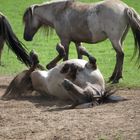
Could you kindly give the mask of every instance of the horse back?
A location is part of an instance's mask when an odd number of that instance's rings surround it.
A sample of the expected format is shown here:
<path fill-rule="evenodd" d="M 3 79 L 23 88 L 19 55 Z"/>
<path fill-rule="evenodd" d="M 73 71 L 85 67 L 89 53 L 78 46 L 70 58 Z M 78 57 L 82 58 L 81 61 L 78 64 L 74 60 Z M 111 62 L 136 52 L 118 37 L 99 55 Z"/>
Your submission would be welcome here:
<path fill-rule="evenodd" d="M 106 33 L 110 27 L 116 27 L 118 31 L 119 30 L 122 30 L 118 22 L 122 21 L 122 22 L 121 25 L 124 26 L 126 18 L 125 20 L 124 10 L 126 6 L 123 2 L 119 1 L 114 1 L 116 0 L 110 1 L 112 0 L 106 0 L 108 1 L 97 2 L 99 3 L 87 4 L 79 2 L 74 2 L 67 6 L 63 12 L 56 17 L 61 21 L 58 25 L 58 19 L 57 22 L 56 31 L 60 37 L 61 38 L 66 37 L 66 36 L 72 41 L 76 42 L 80 42 L 95 43 L 105 40 L 107 37 L 108 33 Z M 64 23 L 64 25 L 62 28 L 62 23 Z"/>

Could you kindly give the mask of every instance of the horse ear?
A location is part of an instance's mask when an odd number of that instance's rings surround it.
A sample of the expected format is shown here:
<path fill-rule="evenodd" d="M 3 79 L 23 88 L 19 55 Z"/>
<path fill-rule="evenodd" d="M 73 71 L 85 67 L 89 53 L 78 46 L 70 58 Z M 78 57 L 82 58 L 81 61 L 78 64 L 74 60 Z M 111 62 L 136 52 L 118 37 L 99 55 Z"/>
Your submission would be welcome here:
<path fill-rule="evenodd" d="M 0 18 L 4 16 L 3 13 L 0 12 Z"/>
<path fill-rule="evenodd" d="M 34 10 L 37 6 L 38 8 L 38 5 L 36 4 L 34 5 L 33 5 L 29 8 L 32 16 L 33 16 Z"/>

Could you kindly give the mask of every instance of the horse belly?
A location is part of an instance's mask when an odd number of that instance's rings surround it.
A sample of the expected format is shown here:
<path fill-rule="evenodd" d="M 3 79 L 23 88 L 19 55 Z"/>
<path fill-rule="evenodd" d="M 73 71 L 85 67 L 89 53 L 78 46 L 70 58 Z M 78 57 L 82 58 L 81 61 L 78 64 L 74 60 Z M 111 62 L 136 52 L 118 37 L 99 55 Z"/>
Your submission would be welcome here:
<path fill-rule="evenodd" d="M 49 71 L 47 79 L 47 87 L 49 92 L 48 92 L 49 94 L 59 98 L 60 99 L 70 99 L 70 94 L 69 96 L 67 89 L 66 91 L 62 84 L 65 78 L 69 78 L 67 76 L 67 74 L 64 74 L 60 73 L 61 70 L 63 66 L 67 63 L 67 64 L 70 63 L 68 64 L 74 63 L 78 65 L 78 64 L 82 67 L 84 67 L 87 62 L 84 60 L 74 59 L 70 59 L 72 60 L 69 60 L 58 65 L 51 70 Z"/>
<path fill-rule="evenodd" d="M 65 77 L 65 75 L 60 73 L 60 69 L 55 68 L 49 71 L 41 71 L 39 70 L 32 72 L 31 76 L 32 84 L 35 90 L 39 91 L 40 92 L 47 93 L 45 94 L 51 95 L 57 97 L 61 99 L 68 99 L 69 97 L 67 93 L 67 92 L 62 85 L 62 83 Z"/>
<path fill-rule="evenodd" d="M 106 34 L 102 28 L 101 24 L 99 20 L 99 18 L 96 12 L 91 12 L 93 13 L 89 13 L 88 18 L 87 16 L 88 26 L 89 30 L 91 34 L 91 42 L 93 43 L 97 43 L 103 41 L 107 38 Z"/>
<path fill-rule="evenodd" d="M 49 69 L 48 76 L 46 78 L 46 83 L 48 91 L 48 93 L 46 93 L 56 97 L 60 99 L 68 99 L 70 98 L 67 92 L 64 88 L 62 84 L 62 83 L 66 77 L 66 75 L 61 73 L 60 72 L 62 68 L 64 65 L 64 63 L 58 65 L 57 66 L 50 70 Z"/>
<path fill-rule="evenodd" d="M 61 84 L 63 81 L 58 81 L 60 82 L 55 82 L 55 85 L 49 84 L 48 86 L 49 94 L 63 100 L 66 99 L 70 99 L 70 97 L 68 93 Z"/>

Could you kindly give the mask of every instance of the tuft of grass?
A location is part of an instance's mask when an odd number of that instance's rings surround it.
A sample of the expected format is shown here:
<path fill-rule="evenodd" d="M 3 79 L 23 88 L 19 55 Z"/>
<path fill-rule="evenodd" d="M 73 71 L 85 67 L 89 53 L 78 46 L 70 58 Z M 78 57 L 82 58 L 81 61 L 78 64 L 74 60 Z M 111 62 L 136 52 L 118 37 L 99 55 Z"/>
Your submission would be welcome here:
<path fill-rule="evenodd" d="M 27 47 L 29 51 L 33 49 L 38 53 L 41 64 L 45 65 L 55 57 L 57 53 L 55 49 L 56 44 L 59 42 L 59 39 L 55 33 L 55 30 L 54 32 L 51 36 L 47 37 L 45 33 L 40 30 L 35 36 L 33 41 L 32 42 L 28 42 L 24 41 L 23 36 L 24 25 L 23 25 L 22 21 L 22 17 L 24 12 L 26 8 L 33 4 L 40 3 L 44 2 L 44 0 L 32 0 L 28 1 L 22 0 L 6 0 L 8 1 L 0 0 L 1 4 L 0 5 L 1 12 L 5 15 L 6 15 L 14 31 L 18 37 Z M 87 44 L 85 43 L 83 44 L 91 54 L 95 56 L 97 59 L 98 66 L 104 76 L 106 81 L 107 81 L 109 77 L 112 73 L 115 65 L 116 60 L 115 59 L 116 55 L 114 50 L 113 49 L 109 40 L 96 44 Z M 123 78 L 118 85 L 118 86 L 127 87 L 140 87 L 140 70 L 135 64 L 135 59 L 131 61 L 131 58 L 133 54 L 134 46 L 134 42 L 132 34 L 130 30 L 124 42 L 124 46 L 125 58 L 124 63 Z M 2 57 L 2 61 L 4 65 L 4 67 L 0 66 L 0 75 L 15 75 L 25 69 L 27 68 L 17 60 L 15 55 L 10 51 L 8 49 L 6 45 L 5 44 L 4 51 Z M 122 0 L 126 3 L 131 7 L 132 7 L 139 13 L 140 13 L 139 4 L 139 0 L 132 1 L 128 0 Z M 77 58 L 76 50 L 74 45 L 75 44 L 71 43 L 70 48 L 70 55 L 69 53 L 70 58 Z M 87 2 L 96 2 L 100 0 L 82 0 L 80 1 Z M 84 57 L 84 59 L 88 59 L 86 58 Z"/>

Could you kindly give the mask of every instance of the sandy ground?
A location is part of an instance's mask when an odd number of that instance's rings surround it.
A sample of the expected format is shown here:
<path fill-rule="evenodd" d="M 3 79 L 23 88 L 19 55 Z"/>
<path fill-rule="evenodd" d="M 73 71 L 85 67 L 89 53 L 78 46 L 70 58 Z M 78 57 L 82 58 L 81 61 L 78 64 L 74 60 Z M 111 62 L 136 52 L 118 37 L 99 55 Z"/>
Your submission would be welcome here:
<path fill-rule="evenodd" d="M 140 140 L 140 90 L 136 89 L 120 89 L 116 94 L 129 99 L 126 101 L 115 103 L 111 103 L 105 104 L 91 108 L 85 109 L 77 109 L 67 110 L 65 109 L 61 110 L 56 108 L 64 106 L 63 102 L 51 99 L 49 99 L 39 96 L 31 96 L 24 98 L 23 97 L 16 100 L 13 99 L 8 101 L 0 100 L 0 140 L 16 139 L 17 140 L 21 139 L 34 140 L 99 140 L 103 139 L 110 140 Z M 2 96 L 10 81 L 13 77 L 4 77 L 0 76 L 0 96 Z"/>

